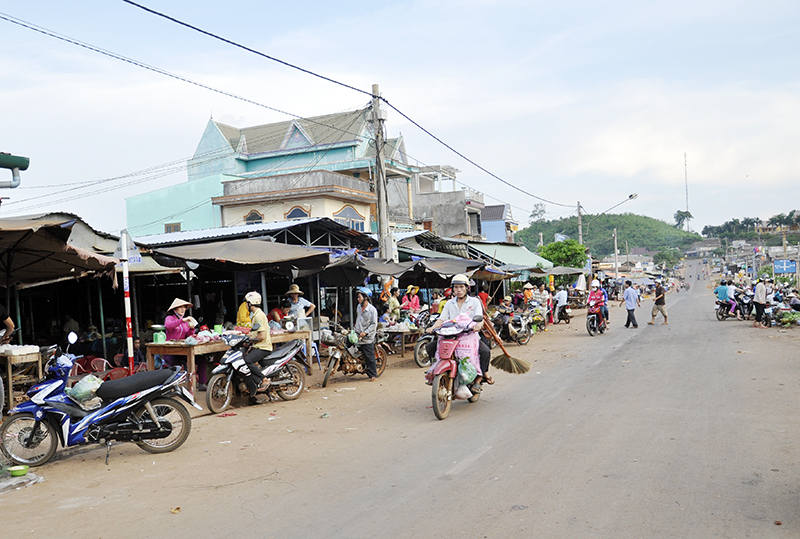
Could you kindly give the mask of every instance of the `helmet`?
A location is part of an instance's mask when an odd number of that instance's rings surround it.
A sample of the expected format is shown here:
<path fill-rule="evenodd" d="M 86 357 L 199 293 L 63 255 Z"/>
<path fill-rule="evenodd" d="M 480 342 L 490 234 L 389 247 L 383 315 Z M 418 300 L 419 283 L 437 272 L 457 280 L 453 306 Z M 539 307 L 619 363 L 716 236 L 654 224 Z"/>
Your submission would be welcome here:
<path fill-rule="evenodd" d="M 761 278 L 762 280 L 766 280 L 769 276 L 769 275 L 765 273 L 763 274 L 762 274 Z"/>
<path fill-rule="evenodd" d="M 723 286 L 727 285 L 727 283 L 724 279 L 720 281 L 720 285 Z"/>
<path fill-rule="evenodd" d="M 444 297 L 446 298 L 450 298 L 452 295 L 452 288 L 448 288 L 444 290 Z"/>
<path fill-rule="evenodd" d="M 362 286 L 357 288 L 357 292 L 362 294 L 363 295 L 368 298 L 372 298 L 373 295 L 372 290 L 366 287 Z"/>
<path fill-rule="evenodd" d="M 591 287 L 600 287 L 600 284 L 599 280 L 595 279 L 591 282 Z"/>
<path fill-rule="evenodd" d="M 261 295 L 258 292 L 252 291 L 245 294 L 245 301 L 253 305 L 261 305 L 262 301 Z"/>
<path fill-rule="evenodd" d="M 563 285 L 559 285 L 558 290 L 564 290 L 564 286 Z"/>
<path fill-rule="evenodd" d="M 512 301 L 512 297 L 510 296 L 505 296 L 504 298 L 504 302 L 505 301 L 509 302 Z"/>
<path fill-rule="evenodd" d="M 458 274 L 454 275 L 451 281 L 451 286 L 455 286 L 457 284 L 462 284 L 468 287 L 469 285 L 469 280 L 466 275 L 462 274 Z"/>

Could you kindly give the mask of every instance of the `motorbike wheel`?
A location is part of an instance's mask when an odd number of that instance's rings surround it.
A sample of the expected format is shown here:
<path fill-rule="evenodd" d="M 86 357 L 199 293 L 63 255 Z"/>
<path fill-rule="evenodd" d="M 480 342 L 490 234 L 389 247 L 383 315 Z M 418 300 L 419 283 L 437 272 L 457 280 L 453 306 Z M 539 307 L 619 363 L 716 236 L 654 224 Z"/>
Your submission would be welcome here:
<path fill-rule="evenodd" d="M 432 402 L 434 414 L 439 420 L 443 420 L 447 418 L 451 409 L 453 380 L 449 375 L 450 374 L 446 372 L 435 376 L 432 383 Z"/>
<path fill-rule="evenodd" d="M 7 418 L 0 427 L 0 448 L 5 456 L 17 465 L 39 466 L 44 464 L 52 458 L 57 448 L 58 442 L 57 434 L 51 425 L 45 421 L 40 422 L 38 439 L 32 447 L 26 447 L 25 444 L 31 434 L 36 421 L 32 413 L 20 413 Z"/>
<path fill-rule="evenodd" d="M 288 362 L 284 368 L 288 371 L 288 374 L 292 377 L 293 381 L 292 385 L 283 386 L 275 392 L 283 400 L 288 401 L 297 399 L 302 393 L 305 387 L 305 373 L 300 364 L 293 360 Z"/>
<path fill-rule="evenodd" d="M 494 337 L 490 337 L 492 338 L 489 338 L 489 345 L 490 349 L 493 349 L 497 347 L 498 346 L 497 341 Z"/>
<path fill-rule="evenodd" d="M 322 387 L 326 387 L 328 383 L 330 378 L 335 370 L 338 361 L 335 357 L 331 356 L 329 360 L 325 375 L 322 383 Z"/>
<path fill-rule="evenodd" d="M 233 394 L 233 388 L 231 380 L 228 379 L 228 375 L 223 373 L 219 373 L 212 376 L 207 385 L 206 396 L 206 405 L 209 411 L 215 414 L 222 413 L 230 405 Z"/>
<path fill-rule="evenodd" d="M 5 405 L 4 400 L 5 396 L 5 392 L 4 385 L 2 377 L 0 377 L 0 416 L 2 416 L 3 410 Z"/>
<path fill-rule="evenodd" d="M 414 351 L 414 358 L 415 362 L 418 366 L 422 368 L 428 368 L 431 364 L 431 359 L 427 351 L 427 345 L 432 339 L 424 337 L 418 340 L 415 346 Z"/>
<path fill-rule="evenodd" d="M 166 438 L 141 440 L 135 443 L 142 449 L 151 453 L 166 453 L 175 450 L 185 442 L 191 432 L 191 416 L 185 407 L 173 398 L 159 398 L 151 401 L 152 407 L 161 419 L 165 419 L 170 423 L 172 431 Z M 140 419 L 149 414 L 146 408 L 143 406 L 135 412 L 136 419 Z"/>
<path fill-rule="evenodd" d="M 590 317 L 588 319 L 587 317 L 586 325 L 587 331 L 591 337 L 596 335 L 598 331 L 596 323 L 594 318 Z"/>
<path fill-rule="evenodd" d="M 718 321 L 724 321 L 727 317 L 725 312 L 723 308 L 718 308 L 716 311 L 716 317 Z"/>
<path fill-rule="evenodd" d="M 376 369 L 377 377 L 381 376 L 385 370 L 387 363 L 387 358 L 386 354 L 384 350 L 380 348 L 375 348 Z"/>
<path fill-rule="evenodd" d="M 569 324 L 571 318 L 569 314 L 565 314 L 564 317 L 565 317 L 564 320 L 566 324 Z"/>
<path fill-rule="evenodd" d="M 527 345 L 530 341 L 532 336 L 532 332 L 528 329 L 523 332 L 519 332 L 517 335 L 517 343 L 520 345 Z"/>

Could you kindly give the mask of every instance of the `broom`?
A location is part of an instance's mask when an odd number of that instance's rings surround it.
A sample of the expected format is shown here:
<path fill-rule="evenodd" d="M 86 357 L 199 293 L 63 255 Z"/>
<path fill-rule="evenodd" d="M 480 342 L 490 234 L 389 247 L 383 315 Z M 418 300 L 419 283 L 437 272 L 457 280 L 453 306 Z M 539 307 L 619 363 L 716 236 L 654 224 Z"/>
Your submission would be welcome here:
<path fill-rule="evenodd" d="M 485 305 L 483 308 L 485 322 L 483 328 L 488 333 L 490 337 L 494 339 L 503 351 L 503 353 L 491 359 L 491 365 L 501 370 L 514 374 L 521 374 L 526 373 L 530 370 L 531 366 L 529 362 L 512 357 L 505 348 L 502 341 L 496 332 L 491 322 L 488 317 Z"/>

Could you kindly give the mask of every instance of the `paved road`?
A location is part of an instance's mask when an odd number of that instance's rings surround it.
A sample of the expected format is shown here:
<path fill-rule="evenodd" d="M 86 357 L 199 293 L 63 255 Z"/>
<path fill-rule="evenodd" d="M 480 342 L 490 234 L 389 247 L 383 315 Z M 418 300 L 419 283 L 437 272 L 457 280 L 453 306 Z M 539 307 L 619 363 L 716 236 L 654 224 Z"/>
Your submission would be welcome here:
<path fill-rule="evenodd" d="M 786 347 L 743 323 L 718 323 L 713 317 L 713 306 L 705 288 L 694 290 L 669 296 L 670 325 L 647 326 L 644 309 L 639 311 L 640 330 L 624 330 L 617 321 L 611 333 L 591 339 L 583 332 L 566 336 L 592 348 L 549 372 L 515 378 L 478 405 L 457 404 L 447 421 L 420 423 L 404 441 L 387 446 L 350 448 L 356 462 L 334 465 L 338 471 L 318 482 L 319 498 L 307 508 L 281 504 L 274 531 L 334 537 L 631 537 L 797 537 L 800 500 L 797 459 L 798 354 L 787 360 Z"/>
<path fill-rule="evenodd" d="M 156 537 L 325 538 L 633 538 L 800 537 L 800 470 L 797 445 L 800 374 L 796 331 L 758 330 L 741 321 L 716 322 L 707 281 L 694 281 L 690 292 L 668 295 L 670 325 L 645 326 L 650 300 L 639 311 L 640 330 L 624 330 L 620 310 L 613 310 L 612 331 L 590 339 L 580 319 L 510 351 L 544 357 L 527 376 L 504 376 L 476 405 L 458 402 L 445 422 L 433 418 L 428 388 L 420 383 L 421 372 L 407 365 L 391 365 L 378 384 L 341 379 L 294 402 L 238 409 L 236 417 L 199 417 L 187 445 L 168 455 L 147 455 L 131 444 L 115 445 L 110 466 L 102 466 L 103 449 L 66 452 L 39 471 L 48 482 L 0 497 L 4 514 L 17 515 L 2 525 L 10 537 L 50 534 L 56 524 L 70 536 Z"/>

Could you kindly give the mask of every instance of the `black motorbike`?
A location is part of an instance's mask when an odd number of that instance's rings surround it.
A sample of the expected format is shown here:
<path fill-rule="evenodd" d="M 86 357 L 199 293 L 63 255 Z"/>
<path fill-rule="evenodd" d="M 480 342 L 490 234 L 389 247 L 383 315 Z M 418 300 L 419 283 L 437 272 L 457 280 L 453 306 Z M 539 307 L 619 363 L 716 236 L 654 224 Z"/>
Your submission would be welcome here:
<path fill-rule="evenodd" d="M 557 316 L 554 316 L 553 321 L 554 324 L 558 324 L 560 321 L 564 321 L 567 324 L 569 324 L 571 319 L 571 309 L 569 305 L 565 305 L 560 308 L 556 307 L 557 312 Z"/>
<path fill-rule="evenodd" d="M 427 317 L 425 326 L 419 326 L 419 328 L 422 332 L 415 345 L 414 352 L 414 360 L 417 365 L 422 368 L 428 368 L 431 364 L 431 359 L 427 352 L 427 345 L 434 340 L 435 336 L 432 334 L 423 333 L 425 329 L 433 325 L 439 317 L 439 313 L 432 313 Z"/>
<path fill-rule="evenodd" d="M 357 345 L 358 341 L 355 332 L 348 332 L 340 326 L 336 325 L 333 330 L 325 329 L 321 330 L 321 342 L 329 347 L 330 355 L 325 375 L 321 387 L 326 387 L 334 372 L 338 370 L 347 375 L 366 374 L 366 361 L 361 351 Z M 387 362 L 387 357 L 382 347 L 376 345 L 387 336 L 382 332 L 376 335 L 375 355 L 377 376 L 380 377 L 385 370 Z"/>
<path fill-rule="evenodd" d="M 212 413 L 220 413 L 227 409 L 234 395 L 249 395 L 253 401 L 257 395 L 251 395 L 245 382 L 246 377 L 250 376 L 250 371 L 243 357 L 249 352 L 251 343 L 247 335 L 222 335 L 223 340 L 231 347 L 222 357 L 219 364 L 214 368 L 206 389 L 206 405 Z M 311 370 L 303 350 L 303 340 L 292 340 L 275 349 L 268 355 L 259 361 L 261 372 L 270 382 L 266 389 L 260 392 L 267 395 L 271 402 L 277 397 L 283 400 L 295 400 L 301 395 L 305 387 L 305 369 Z"/>

